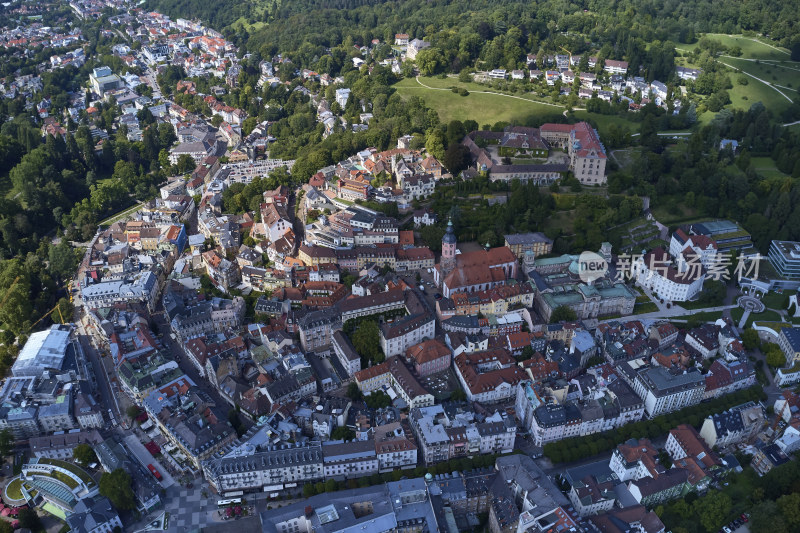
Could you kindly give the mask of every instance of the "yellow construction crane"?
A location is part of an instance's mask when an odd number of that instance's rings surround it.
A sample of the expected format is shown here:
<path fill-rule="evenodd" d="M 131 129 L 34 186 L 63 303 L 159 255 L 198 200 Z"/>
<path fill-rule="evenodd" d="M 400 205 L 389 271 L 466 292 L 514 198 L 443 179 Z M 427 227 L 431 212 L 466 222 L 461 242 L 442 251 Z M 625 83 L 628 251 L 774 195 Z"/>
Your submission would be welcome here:
<path fill-rule="evenodd" d="M 569 59 L 569 63 L 571 68 L 572 62 L 572 55 L 571 51 L 562 46 L 560 46 L 561 49 L 567 52 Z"/>
<path fill-rule="evenodd" d="M 64 323 L 64 319 L 59 306 L 60 305 L 56 304 L 57 305 L 46 313 L 31 326 L 30 329 L 31 330 L 40 322 L 51 314 L 55 311 L 58 310 L 60 318 L 61 318 L 61 322 Z"/>

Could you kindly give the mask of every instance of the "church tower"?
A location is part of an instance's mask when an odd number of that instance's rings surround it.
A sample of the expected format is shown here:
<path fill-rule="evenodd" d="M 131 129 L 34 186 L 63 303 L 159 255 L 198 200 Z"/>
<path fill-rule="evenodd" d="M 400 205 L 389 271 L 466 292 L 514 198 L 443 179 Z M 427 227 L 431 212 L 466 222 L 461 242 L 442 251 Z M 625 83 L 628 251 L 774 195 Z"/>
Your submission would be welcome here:
<path fill-rule="evenodd" d="M 440 264 L 443 276 L 443 278 L 455 268 L 455 261 L 457 240 L 454 231 L 453 221 L 449 219 L 446 231 L 442 239 L 442 251 Z"/>

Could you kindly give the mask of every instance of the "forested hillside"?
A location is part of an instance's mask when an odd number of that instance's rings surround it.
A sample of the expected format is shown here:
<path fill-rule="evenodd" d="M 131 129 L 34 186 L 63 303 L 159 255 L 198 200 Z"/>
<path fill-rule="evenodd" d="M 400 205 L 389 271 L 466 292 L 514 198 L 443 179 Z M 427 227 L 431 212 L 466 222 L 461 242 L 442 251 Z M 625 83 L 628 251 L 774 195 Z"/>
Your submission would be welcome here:
<path fill-rule="evenodd" d="M 208 2 L 201 0 L 147 0 L 150 7 L 178 17 L 191 14 L 209 22 L 239 44 L 266 57 L 283 52 L 303 66 L 311 66 L 312 61 L 323 56 L 319 47 L 332 47 L 349 40 L 356 45 L 368 44 L 374 37 L 391 44 L 395 33 L 408 33 L 411 38 L 428 38 L 442 50 L 445 62 L 456 71 L 478 59 L 487 61 L 489 67 L 500 66 L 512 68 L 511 63 L 523 61 L 525 53 L 535 53 L 542 47 L 554 50 L 563 47 L 575 54 L 591 48 L 601 48 L 603 57 L 626 60 L 633 64 L 641 63 L 648 44 L 658 41 L 693 42 L 696 34 L 708 32 L 730 33 L 755 32 L 765 34 L 786 48 L 799 40 L 800 1 L 779 2 L 770 0 L 738 0 L 719 2 L 707 0 L 662 2 L 650 0 L 568 2 L 557 0 L 533 2 L 517 0 L 502 1 L 484 0 L 412 0 L 382 2 L 375 0 L 300 0 L 289 2 L 253 0 L 242 2 L 231 0 Z"/>

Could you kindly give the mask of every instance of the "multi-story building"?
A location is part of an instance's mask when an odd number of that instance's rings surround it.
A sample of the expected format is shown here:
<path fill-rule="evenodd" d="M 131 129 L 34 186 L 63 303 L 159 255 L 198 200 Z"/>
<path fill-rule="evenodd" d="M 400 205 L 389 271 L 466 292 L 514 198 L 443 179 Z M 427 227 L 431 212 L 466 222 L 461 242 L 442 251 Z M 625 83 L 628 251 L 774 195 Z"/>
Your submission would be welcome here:
<path fill-rule="evenodd" d="M 434 269 L 434 280 L 437 286 L 441 286 L 443 296 L 448 297 L 457 292 L 472 292 L 490 289 L 498 285 L 503 285 L 508 280 L 516 277 L 518 265 L 517 259 L 508 247 L 502 247 L 485 250 L 480 250 L 459 254 L 455 254 L 455 237 L 451 223 L 443 239 L 443 251 L 441 261 Z"/>
<path fill-rule="evenodd" d="M 606 512 L 612 509 L 617 499 L 616 495 L 613 489 L 617 481 L 616 477 L 613 473 L 602 476 L 588 475 L 579 480 L 574 480 L 568 494 L 569 498 L 578 514 L 582 517 L 595 515 Z"/>
<path fill-rule="evenodd" d="M 236 491 L 262 491 L 264 487 L 287 483 L 301 483 L 318 481 L 324 478 L 324 457 L 321 445 L 313 444 L 308 446 L 284 447 L 253 450 L 245 446 L 237 447 L 224 456 L 207 460 L 202 465 L 205 477 L 213 489 L 220 493 Z"/>
<path fill-rule="evenodd" d="M 649 289 L 662 299 L 675 302 L 683 302 L 691 299 L 699 293 L 702 289 L 705 276 L 702 265 L 699 261 L 692 265 L 684 261 L 679 262 L 678 268 L 672 264 L 672 260 L 667 252 L 662 248 L 658 248 L 636 259 L 632 267 L 634 276 L 638 285 Z"/>
<path fill-rule="evenodd" d="M 413 363 L 417 375 L 421 376 L 425 376 L 443 371 L 448 369 L 452 358 L 450 349 L 442 342 L 436 339 L 431 339 L 410 347 L 406 351 L 405 357 L 407 361 Z"/>
<path fill-rule="evenodd" d="M 427 466 L 450 459 L 450 438 L 448 434 L 446 424 L 450 422 L 439 404 L 431 407 L 412 410 L 409 416 L 410 423 L 422 452 L 422 459 Z M 445 421 L 444 425 L 441 421 Z"/>
<path fill-rule="evenodd" d="M 786 358 L 787 364 L 790 367 L 800 360 L 800 327 L 783 327 L 780 332 L 779 339 L 779 345 L 783 352 Z"/>
<path fill-rule="evenodd" d="M 524 259 L 527 252 L 531 252 L 537 256 L 546 255 L 552 252 L 553 241 L 540 232 L 532 232 L 530 233 L 505 235 L 505 246 L 509 248 L 516 257 L 520 259 Z"/>
<path fill-rule="evenodd" d="M 755 384 L 756 379 L 754 366 L 745 360 L 739 360 L 728 363 L 721 359 L 717 359 L 711 365 L 708 372 L 705 377 L 706 383 L 706 390 L 704 394 L 704 399 L 708 399 L 718 397 L 739 390 L 750 387 Z"/>
<path fill-rule="evenodd" d="M 340 329 L 333 333 L 332 340 L 332 345 L 333 351 L 339 361 L 347 372 L 349 376 L 354 376 L 356 372 L 361 371 L 361 360 L 360 356 L 356 351 L 352 344 Z"/>
<path fill-rule="evenodd" d="M 673 461 L 673 468 L 686 470 L 688 474 L 688 482 L 694 490 L 705 491 L 711 481 L 711 471 L 722 468 L 723 463 L 700 436 L 693 426 L 687 424 L 683 424 L 671 430 L 664 446 Z"/>
<path fill-rule="evenodd" d="M 104 423 L 101 406 L 95 401 L 93 397 L 82 393 L 75 394 L 73 413 L 80 428 L 84 430 L 103 427 Z"/>
<path fill-rule="evenodd" d="M 264 530 L 279 533 L 308 532 L 331 532 L 372 531 L 376 532 L 395 531 L 433 531 L 442 527 L 442 522 L 437 522 L 438 513 L 429 493 L 427 483 L 421 478 L 413 478 L 371 487 L 339 491 L 315 496 L 297 503 L 266 511 L 261 516 Z"/>
<path fill-rule="evenodd" d="M 427 306 L 414 291 L 405 291 L 412 294 L 405 301 L 405 306 L 409 314 L 390 323 L 386 321 L 380 325 L 380 341 L 382 350 L 387 357 L 404 354 L 408 348 L 423 341 L 435 337 L 436 316 L 428 310 Z"/>
<path fill-rule="evenodd" d="M 374 429 L 374 444 L 380 472 L 386 472 L 398 469 L 412 469 L 416 467 L 418 462 L 418 446 L 406 436 L 400 422 L 394 422 L 389 424 L 379 426 Z"/>
<path fill-rule="evenodd" d="M 95 428 L 89 431 L 84 431 L 64 433 L 54 435 L 34 437 L 29 440 L 29 444 L 34 457 L 43 457 L 53 459 L 72 460 L 75 447 L 81 444 L 86 444 L 93 447 L 104 441 Z"/>
<path fill-rule="evenodd" d="M 654 478 L 648 477 L 644 477 L 638 480 L 633 480 L 628 483 L 628 489 L 637 502 L 648 507 L 652 507 L 669 500 L 679 497 L 686 489 L 688 482 L 688 474 L 687 470 L 680 468 L 672 468 Z"/>
<path fill-rule="evenodd" d="M 769 261 L 777 273 L 782 277 L 789 280 L 800 280 L 800 242 L 773 240 L 770 245 L 768 256 Z"/>
<path fill-rule="evenodd" d="M 617 368 L 623 377 L 644 402 L 647 415 L 652 418 L 661 414 L 681 409 L 698 403 L 702 400 L 705 389 L 705 378 L 695 367 L 685 371 L 664 368 L 660 366 L 652 367 L 642 365 L 640 359 L 620 364 Z"/>
<path fill-rule="evenodd" d="M 719 339 L 719 327 L 712 324 L 704 324 L 687 332 L 685 336 L 685 343 L 692 348 L 705 359 L 717 354 L 720 348 Z"/>
<path fill-rule="evenodd" d="M 648 439 L 631 439 L 615 448 L 608 466 L 620 481 L 638 480 L 644 477 L 655 477 L 664 472 L 665 468 L 658 461 L 658 451 Z"/>
<path fill-rule="evenodd" d="M 153 391 L 143 402 L 145 410 L 167 439 L 178 447 L 197 469 L 201 468 L 201 462 L 209 458 L 235 440 L 236 434 L 227 418 L 227 412 L 220 407 L 204 392 L 188 385 L 180 388 L 176 387 Z"/>
<path fill-rule="evenodd" d="M 323 463 L 323 474 L 325 479 L 350 479 L 370 475 L 379 471 L 378 459 L 374 442 L 354 440 L 349 442 L 327 442 L 322 445 Z"/>
<path fill-rule="evenodd" d="M 11 431 L 14 436 L 17 440 L 21 440 L 26 439 L 40 435 L 41 431 L 37 419 L 37 407 L 30 405 L 26 406 L 0 407 L 0 431 L 7 429 Z"/>
<path fill-rule="evenodd" d="M 546 281 L 542 280 L 542 285 L 536 294 L 535 301 L 536 307 L 544 320 L 549 321 L 554 310 L 562 306 L 567 307 L 574 311 L 578 319 L 589 319 L 612 315 L 632 315 L 636 300 L 636 293 L 629 287 L 623 283 L 608 280 L 598 281 L 592 284 L 579 283 L 571 285 L 560 285 L 553 287 L 549 286 Z"/>
<path fill-rule="evenodd" d="M 368 395 L 377 390 L 392 388 L 406 403 L 411 408 L 433 405 L 434 397 L 422 386 L 408 369 L 399 357 L 393 356 L 382 363 L 357 372 L 353 375 L 362 393 Z"/>
<path fill-rule="evenodd" d="M 341 319 L 343 323 L 350 319 L 367 316 L 381 314 L 404 309 L 406 305 L 407 291 L 398 288 L 374 294 L 357 297 L 349 298 L 339 302 L 337 307 L 341 314 Z"/>
<path fill-rule="evenodd" d="M 48 433 L 59 431 L 67 431 L 75 428 L 75 420 L 72 414 L 72 402 L 69 396 L 61 396 L 56 402 L 51 404 L 40 406 L 38 412 L 38 422 L 43 432 Z"/>
<path fill-rule="evenodd" d="M 570 169 L 580 182 L 587 185 L 602 184 L 606 182 L 605 169 L 607 158 L 605 149 L 600 140 L 597 131 L 584 121 L 574 125 L 554 124 L 544 124 L 540 129 L 541 137 L 552 145 L 559 145 L 567 148 L 570 161 Z"/>
<path fill-rule="evenodd" d="M 139 302 L 145 304 L 151 311 L 155 305 L 155 301 L 158 290 L 158 280 L 156 274 L 150 271 L 145 271 L 128 280 L 120 280 L 104 281 L 84 286 L 81 291 L 81 297 L 87 308 L 94 309 L 110 307 L 116 303 L 127 302 Z"/>
<path fill-rule="evenodd" d="M 678 229 L 673 233 L 670 241 L 669 252 L 672 257 L 679 258 L 683 258 L 684 261 L 688 260 L 687 256 L 692 255 L 699 260 L 703 267 L 707 269 L 713 265 L 717 258 L 718 251 L 717 244 L 709 237 L 705 235 L 687 235 L 682 229 Z"/>
<path fill-rule="evenodd" d="M 297 324 L 300 335 L 300 342 L 304 351 L 325 352 L 329 350 L 332 344 L 333 333 L 342 328 L 342 314 L 334 307 L 308 312 L 298 319 Z"/>
<path fill-rule="evenodd" d="M 50 370 L 61 370 L 65 359 L 70 353 L 74 354 L 76 348 L 70 337 L 73 325 L 53 325 L 49 329 L 31 334 L 16 358 L 11 368 L 11 372 L 14 377 L 41 377 L 44 372 Z"/>
<path fill-rule="evenodd" d="M 94 69 L 90 75 L 90 81 L 93 89 L 101 98 L 107 92 L 122 88 L 123 84 L 119 76 L 114 74 L 109 66 L 102 66 Z"/>
<path fill-rule="evenodd" d="M 116 530 L 122 530 L 123 526 L 122 522 L 117 512 L 108 499 L 99 495 L 81 499 L 74 507 L 71 514 L 68 515 L 65 520 L 71 531 L 77 532 L 94 533 L 107 533 Z"/>
<path fill-rule="evenodd" d="M 454 359 L 456 374 L 470 401 L 476 401 L 488 403 L 494 403 L 510 398 L 516 394 L 516 385 L 528 377 L 525 372 L 518 367 L 513 357 L 503 348 L 479 352 L 458 354 Z"/>
<path fill-rule="evenodd" d="M 241 273 L 238 264 L 221 256 L 216 251 L 212 250 L 202 254 L 203 263 L 206 267 L 208 275 L 212 281 L 226 291 L 238 284 L 241 279 Z"/>
<path fill-rule="evenodd" d="M 761 406 L 753 402 L 734 407 L 721 413 L 717 413 L 706 418 L 701 427 L 699 434 L 709 447 L 721 449 L 734 444 L 748 440 L 760 430 L 765 422 L 765 415 Z"/>

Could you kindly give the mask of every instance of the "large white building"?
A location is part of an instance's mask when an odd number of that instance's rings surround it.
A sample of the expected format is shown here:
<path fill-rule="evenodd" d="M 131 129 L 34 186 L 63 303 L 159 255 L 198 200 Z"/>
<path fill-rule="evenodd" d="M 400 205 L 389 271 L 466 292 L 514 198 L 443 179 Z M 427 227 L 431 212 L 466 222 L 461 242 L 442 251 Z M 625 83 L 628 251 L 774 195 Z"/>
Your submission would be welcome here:
<path fill-rule="evenodd" d="M 70 347 L 70 339 L 71 325 L 54 325 L 48 330 L 32 333 L 18 355 L 11 369 L 13 377 L 40 377 L 45 370 L 60 370 Z"/>
<path fill-rule="evenodd" d="M 679 268 L 674 265 L 668 253 L 660 247 L 640 257 L 637 257 L 633 263 L 633 274 L 637 284 L 650 290 L 665 301 L 678 302 L 688 301 L 698 294 L 702 289 L 705 275 L 702 264 L 698 261 L 692 264 L 685 261 L 679 261 Z"/>
<path fill-rule="evenodd" d="M 399 421 L 388 424 L 376 427 L 374 431 L 374 443 L 380 472 L 386 472 L 398 469 L 411 469 L 416 468 L 418 460 L 418 446 L 408 438 L 402 428 Z"/>
<path fill-rule="evenodd" d="M 381 348 L 387 357 L 404 354 L 409 347 L 418 344 L 424 340 L 433 338 L 435 334 L 436 318 L 432 313 L 423 312 L 415 315 L 410 315 L 390 323 L 381 324 L 380 333 Z"/>
<path fill-rule="evenodd" d="M 327 442 L 323 444 L 323 471 L 325 479 L 350 479 L 378 473 L 379 465 L 375 446 L 372 441 L 356 441 L 347 442 Z"/>
<path fill-rule="evenodd" d="M 148 270 L 139 274 L 131 280 L 120 280 L 101 282 L 83 287 L 81 297 L 87 308 L 94 309 L 109 307 L 116 303 L 123 302 L 139 302 L 147 305 L 151 310 L 154 306 L 158 288 L 157 276 Z"/>
<path fill-rule="evenodd" d="M 658 451 L 648 439 L 632 439 L 616 447 L 609 463 L 609 469 L 623 482 L 631 480 L 637 480 L 647 477 L 653 478 L 666 469 L 658 463 Z"/>
<path fill-rule="evenodd" d="M 234 491 L 251 490 L 261 491 L 263 487 L 286 483 L 301 483 L 322 480 L 324 475 L 322 447 L 318 444 L 305 447 L 257 451 L 253 449 L 238 448 L 224 457 L 209 459 L 203 463 L 203 469 L 206 480 L 219 493 Z"/>
<path fill-rule="evenodd" d="M 357 372 L 361 370 L 361 361 L 360 356 L 355 350 L 351 343 L 341 330 L 337 330 L 332 337 L 332 348 L 339 361 L 347 372 L 349 376 L 353 376 Z"/>
<path fill-rule="evenodd" d="M 513 357 L 504 349 L 494 349 L 480 352 L 468 353 L 461 353 L 454 358 L 454 365 L 457 377 L 469 400 L 487 403 L 493 403 L 511 398 L 516 395 L 516 385 L 526 378 L 527 374 L 518 367 Z"/>
<path fill-rule="evenodd" d="M 661 366 L 649 367 L 640 360 L 634 360 L 620 364 L 617 368 L 624 378 L 644 402 L 645 412 L 650 418 L 697 404 L 702 400 L 706 385 L 704 376 L 695 368 L 683 371 L 671 370 Z"/>
<path fill-rule="evenodd" d="M 669 252 L 671 256 L 676 258 L 680 261 L 689 262 L 698 259 L 704 268 L 708 269 L 717 259 L 718 247 L 715 241 L 706 235 L 687 235 L 683 230 L 679 229 L 673 233 L 670 241 Z"/>

